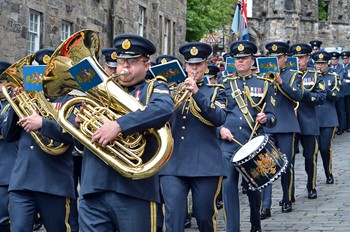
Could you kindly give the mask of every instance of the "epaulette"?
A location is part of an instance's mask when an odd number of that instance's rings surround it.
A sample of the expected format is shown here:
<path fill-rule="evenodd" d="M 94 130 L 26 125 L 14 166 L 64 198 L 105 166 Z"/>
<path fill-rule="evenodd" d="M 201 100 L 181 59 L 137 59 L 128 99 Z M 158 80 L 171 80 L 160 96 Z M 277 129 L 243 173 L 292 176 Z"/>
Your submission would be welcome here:
<path fill-rule="evenodd" d="M 306 70 L 309 72 L 320 73 L 320 71 L 319 70 L 311 69 Z"/>
<path fill-rule="evenodd" d="M 207 84 L 207 86 L 212 87 L 214 87 L 225 88 L 223 84 Z"/>
<path fill-rule="evenodd" d="M 228 76 L 230 77 L 225 77 L 227 78 L 223 79 L 223 83 L 225 83 L 230 80 L 236 80 L 237 78 L 237 76 Z"/>
<path fill-rule="evenodd" d="M 167 82 L 167 79 L 163 76 L 157 75 L 159 76 L 157 76 L 150 80 L 153 81 L 162 81 Z"/>
<path fill-rule="evenodd" d="M 302 74 L 304 73 L 298 70 L 296 70 L 290 69 L 289 71 L 297 73 L 301 75 Z"/>
<path fill-rule="evenodd" d="M 338 77 L 340 75 L 335 72 L 331 72 L 328 74 L 335 75 L 333 76 Z"/>
<path fill-rule="evenodd" d="M 68 94 L 68 95 L 76 97 L 84 96 L 88 95 L 87 94 L 79 90 L 73 89 L 75 90 L 70 91 Z"/>

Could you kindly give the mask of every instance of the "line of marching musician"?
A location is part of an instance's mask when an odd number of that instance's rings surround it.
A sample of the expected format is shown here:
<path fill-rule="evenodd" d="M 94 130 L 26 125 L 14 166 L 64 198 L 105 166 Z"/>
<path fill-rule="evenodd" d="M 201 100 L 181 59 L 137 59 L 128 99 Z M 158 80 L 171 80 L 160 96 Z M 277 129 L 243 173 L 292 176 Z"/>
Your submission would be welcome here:
<path fill-rule="evenodd" d="M 184 97 L 175 109 L 171 93 L 176 83 L 170 89 L 165 77 L 153 77 L 149 72 L 151 57 L 156 51 L 155 45 L 144 37 L 127 34 L 118 35 L 114 39 L 114 47 L 101 50 L 104 57 L 103 69 L 107 77 L 103 82 L 105 95 L 95 89 L 87 96 L 96 96 L 101 106 L 90 114 L 88 100 L 82 100 L 69 109 L 70 113 L 62 117 L 61 108 L 86 92 L 68 92 L 67 70 L 54 69 L 64 60 L 76 64 L 79 51 L 91 55 L 97 51 L 96 38 L 82 31 L 76 34 L 62 45 L 60 50 L 42 49 L 35 54 L 12 65 L 6 62 L 0 62 L 1 103 L 0 174 L 0 231 L 32 231 L 38 213 L 47 231 L 164 231 L 184 231 L 188 212 L 188 193 L 192 194 L 192 216 L 196 218 L 199 231 L 216 231 L 216 216 L 221 205 L 217 199 L 222 194 L 227 231 L 240 231 L 239 175 L 249 198 L 251 231 L 262 231 L 261 220 L 271 216 L 272 183 L 281 176 L 283 195 L 280 203 L 282 213 L 290 213 L 296 200 L 294 193 L 294 168 L 296 149 L 301 143 L 307 177 L 307 195 L 309 199 L 317 199 L 316 182 L 317 153 L 321 153 L 327 184 L 333 184 L 332 163 L 332 141 L 337 127 L 341 132 L 349 128 L 344 125 L 349 118 L 347 88 L 350 84 L 348 72 L 336 72 L 336 62 L 332 63 L 332 72 L 327 71 L 329 61 L 338 58 L 339 54 L 311 50 L 321 42 L 289 44 L 279 41 L 266 44 L 269 56 L 277 57 L 279 72 L 272 74 L 273 78 L 252 72 L 258 47 L 251 41 L 234 41 L 230 46 L 229 56 L 234 57 L 236 72 L 221 71 L 218 67 L 208 64 L 212 51 L 211 46 L 201 42 L 184 43 L 178 50 L 185 61 L 186 78 L 182 83 Z M 31 93 L 26 94 L 33 99 L 19 101 L 20 97 L 27 92 L 23 90 L 23 66 L 32 64 L 34 58 L 38 64 L 48 65 L 44 73 L 56 73 L 52 79 L 43 82 L 43 87 L 52 86 L 53 79 L 62 78 L 62 86 L 54 86 L 58 94 L 53 94 L 46 89 L 44 98 Z M 137 106 L 115 117 L 109 110 L 118 111 L 117 101 L 109 87 L 111 82 L 131 98 L 125 101 Z M 286 62 L 289 53 L 298 58 L 299 70 L 286 70 Z M 54 108 L 52 117 L 48 116 L 36 106 L 48 103 Z M 156 64 L 166 61 L 179 58 L 167 55 L 158 57 Z M 80 133 L 73 133 L 64 126 L 63 117 Z M 58 154 L 49 151 L 63 143 L 66 147 Z M 350 53 L 345 51 L 342 55 L 345 71 Z M 144 175 L 139 173 L 149 164 L 154 165 Z M 88 124 L 84 113 L 91 117 L 98 116 Z M 46 143 L 47 149 L 43 149 L 39 143 Z M 314 69 L 307 68 L 307 64 L 314 65 Z M 21 107 L 25 109 L 24 113 L 19 112 Z M 81 138 L 84 131 L 87 139 Z M 16 81 L 13 77 L 22 78 Z"/>

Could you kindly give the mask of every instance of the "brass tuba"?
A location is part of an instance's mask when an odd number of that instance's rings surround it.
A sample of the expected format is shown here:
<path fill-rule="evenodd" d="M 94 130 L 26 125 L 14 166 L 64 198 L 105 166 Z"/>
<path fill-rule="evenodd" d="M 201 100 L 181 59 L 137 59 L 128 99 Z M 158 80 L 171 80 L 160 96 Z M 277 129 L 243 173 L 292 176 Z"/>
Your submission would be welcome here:
<path fill-rule="evenodd" d="M 52 105 L 46 99 L 43 92 L 27 92 L 22 89 L 20 89 L 14 98 L 11 97 L 8 91 L 9 87 L 15 88 L 23 88 L 23 73 L 22 68 L 26 65 L 31 65 L 34 59 L 35 55 L 28 55 L 15 63 L 5 70 L 1 75 L 5 75 L 10 81 L 4 86 L 2 88 L 3 93 L 10 105 L 18 116 L 21 119 L 28 116 L 32 114 L 32 110 L 35 110 L 40 116 L 54 120 L 56 116 L 56 113 Z M 52 155 L 59 155 L 65 152 L 70 146 L 62 143 L 57 146 L 54 145 L 54 141 L 51 139 L 41 135 L 36 131 L 29 132 L 33 138 L 40 148 L 45 152 Z"/>
<path fill-rule="evenodd" d="M 114 76 L 110 78 L 96 60 L 99 50 L 99 37 L 97 32 L 90 30 L 83 30 L 72 35 L 58 47 L 53 54 L 49 63 L 45 71 L 45 77 L 43 83 L 43 87 L 46 94 L 55 96 L 73 89 L 81 90 L 79 86 L 72 76 L 68 71 L 68 69 L 82 60 L 88 57 L 94 61 L 95 70 L 102 74 L 103 82 L 94 88 L 85 92 L 86 96 L 79 96 L 75 97 L 63 104 L 59 111 L 57 121 L 64 129 L 78 140 L 108 165 L 125 177 L 135 179 L 141 179 L 149 177 L 157 173 L 166 163 L 169 159 L 171 155 L 173 147 L 173 141 L 170 129 L 168 124 L 159 129 L 150 129 L 145 132 L 136 133 L 130 136 L 124 138 L 120 135 L 105 148 L 91 142 L 92 134 L 101 127 L 99 117 L 104 116 L 113 121 L 122 115 L 145 108 L 140 102 L 128 93 L 114 81 Z M 147 146 L 145 134 L 151 135 L 157 143 L 157 149 L 152 157 L 145 157 L 144 151 Z M 79 129 L 71 124 L 67 119 L 77 104 L 82 104 L 83 101 L 85 106 L 82 112 L 76 109 L 73 111 L 83 122 Z"/>

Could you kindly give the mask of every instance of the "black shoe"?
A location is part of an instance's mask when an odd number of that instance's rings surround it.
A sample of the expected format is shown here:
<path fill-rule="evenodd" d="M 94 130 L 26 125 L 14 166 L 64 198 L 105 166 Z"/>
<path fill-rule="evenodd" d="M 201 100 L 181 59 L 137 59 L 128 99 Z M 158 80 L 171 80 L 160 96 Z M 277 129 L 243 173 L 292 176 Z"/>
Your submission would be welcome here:
<path fill-rule="evenodd" d="M 261 226 L 259 225 L 252 225 L 250 232 L 261 232 L 262 230 L 261 231 Z"/>
<path fill-rule="evenodd" d="M 290 202 L 287 203 L 283 202 L 282 207 L 282 213 L 287 213 L 292 211 L 292 203 Z"/>
<path fill-rule="evenodd" d="M 216 202 L 216 206 L 218 210 L 219 210 L 223 208 L 223 201 L 221 200 L 217 200 Z"/>
<path fill-rule="evenodd" d="M 271 212 L 270 208 L 263 208 L 261 214 L 260 218 L 262 219 L 260 220 L 263 220 L 271 217 Z"/>
<path fill-rule="evenodd" d="M 330 176 L 327 178 L 326 183 L 329 184 L 333 184 L 334 183 L 334 179 L 331 173 Z"/>
<path fill-rule="evenodd" d="M 185 221 L 184 227 L 186 228 L 190 228 L 191 226 L 191 221 L 192 217 L 191 214 L 187 214 Z"/>
<path fill-rule="evenodd" d="M 317 193 L 316 189 L 313 189 L 309 191 L 308 194 L 308 199 L 317 199 Z"/>
<path fill-rule="evenodd" d="M 35 222 L 33 226 L 33 231 L 37 231 L 41 229 L 42 225 L 42 223 L 40 222 Z"/>
<path fill-rule="evenodd" d="M 295 197 L 293 195 L 291 198 L 291 202 L 294 203 L 295 203 Z"/>

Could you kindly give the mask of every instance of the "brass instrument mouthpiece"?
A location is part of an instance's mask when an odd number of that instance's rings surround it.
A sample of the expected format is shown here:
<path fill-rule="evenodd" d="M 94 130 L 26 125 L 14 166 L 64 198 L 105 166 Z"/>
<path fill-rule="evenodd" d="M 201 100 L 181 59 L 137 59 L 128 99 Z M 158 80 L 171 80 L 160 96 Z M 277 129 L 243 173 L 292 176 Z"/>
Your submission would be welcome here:
<path fill-rule="evenodd" d="M 124 69 L 119 73 L 113 74 L 112 77 L 115 78 L 119 76 L 126 75 L 130 74 L 129 73 L 128 69 Z"/>

